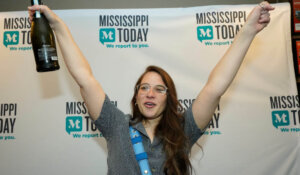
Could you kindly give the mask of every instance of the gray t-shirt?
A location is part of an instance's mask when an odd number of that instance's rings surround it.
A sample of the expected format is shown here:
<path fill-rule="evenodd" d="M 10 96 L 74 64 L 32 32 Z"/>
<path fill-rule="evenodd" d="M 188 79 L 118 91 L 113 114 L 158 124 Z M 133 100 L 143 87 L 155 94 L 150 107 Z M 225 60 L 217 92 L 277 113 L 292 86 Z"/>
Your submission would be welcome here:
<path fill-rule="evenodd" d="M 130 138 L 129 129 L 129 123 L 131 116 L 125 114 L 112 104 L 108 97 L 106 96 L 99 118 L 94 122 L 97 128 L 100 130 L 107 142 L 108 154 L 107 162 L 108 164 L 108 175 L 140 175 L 140 171 L 138 163 L 135 157 L 135 155 Z M 152 143 L 149 138 L 142 123 L 136 123 L 138 124 L 131 126 L 140 132 L 142 136 L 142 140 L 144 148 L 147 153 L 152 175 L 163 175 L 163 167 L 165 159 L 165 155 L 163 151 L 163 145 L 160 139 L 155 137 Z M 190 144 L 190 148 L 198 139 L 203 133 L 197 126 L 194 120 L 191 108 L 190 106 L 184 113 L 185 121 L 185 125 L 184 127 L 185 133 L 189 140 Z"/>

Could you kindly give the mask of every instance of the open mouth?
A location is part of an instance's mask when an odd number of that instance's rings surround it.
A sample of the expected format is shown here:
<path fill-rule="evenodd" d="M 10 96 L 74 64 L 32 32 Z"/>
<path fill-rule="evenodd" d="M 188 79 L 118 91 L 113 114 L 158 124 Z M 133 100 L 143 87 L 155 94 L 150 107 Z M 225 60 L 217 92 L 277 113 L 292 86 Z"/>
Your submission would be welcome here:
<path fill-rule="evenodd" d="M 156 106 L 156 104 L 151 102 L 148 102 L 144 103 L 145 107 L 150 108 L 152 108 Z"/>

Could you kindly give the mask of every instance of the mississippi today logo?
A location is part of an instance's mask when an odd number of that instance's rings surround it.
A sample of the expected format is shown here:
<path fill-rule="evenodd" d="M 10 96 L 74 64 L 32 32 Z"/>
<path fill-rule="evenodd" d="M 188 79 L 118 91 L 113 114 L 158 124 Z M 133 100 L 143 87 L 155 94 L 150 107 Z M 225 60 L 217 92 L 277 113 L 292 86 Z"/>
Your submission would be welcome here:
<path fill-rule="evenodd" d="M 198 39 L 202 44 L 204 40 L 205 42 L 203 43 L 207 46 L 216 46 L 229 45 L 232 43 L 235 36 L 242 27 L 242 25 L 246 20 L 246 12 L 244 11 L 214 11 L 210 12 L 204 12 L 195 14 L 197 25 L 199 25 L 197 28 L 197 37 Z"/>
<path fill-rule="evenodd" d="M 66 130 L 68 134 L 71 134 L 71 132 L 78 132 L 82 131 L 82 117 L 80 116 L 69 116 L 71 117 L 67 117 L 66 120 Z"/>
<path fill-rule="evenodd" d="M 72 138 L 87 138 L 102 137 L 102 135 L 97 129 L 95 125 L 92 121 L 90 117 L 88 115 L 88 111 L 86 106 L 84 102 L 80 102 L 77 101 L 73 102 L 66 102 L 66 116 L 67 114 L 65 121 L 65 129 L 69 136 L 70 135 L 74 137 Z"/>
<path fill-rule="evenodd" d="M 116 38 L 116 32 L 114 28 L 104 28 L 99 30 L 99 34 L 100 38 L 99 37 L 100 42 L 104 45 L 106 43 L 111 43 L 116 41 L 115 36 Z"/>
<path fill-rule="evenodd" d="M 200 26 L 198 27 L 197 28 L 197 33 L 198 39 L 201 43 L 204 40 L 212 40 L 214 36 L 213 35 L 213 27 L 211 26 Z"/>
<path fill-rule="evenodd" d="M 9 45 L 18 45 L 19 43 L 19 32 L 17 31 L 8 31 L 4 32 L 4 34 L 3 44 L 6 48 Z"/>
<path fill-rule="evenodd" d="M 270 97 L 270 102 L 271 108 L 273 111 L 271 113 L 272 123 L 274 127 L 282 132 L 300 132 L 300 100 L 298 95 L 289 95 L 287 96 L 278 96 Z"/>
<path fill-rule="evenodd" d="M 100 43 L 108 48 L 145 48 L 149 47 L 147 40 L 149 32 L 149 19 L 148 15 L 99 15 L 99 39 Z"/>
<path fill-rule="evenodd" d="M 102 137 L 102 134 L 97 131 L 97 129 L 93 123 L 92 123 L 90 118 L 88 117 L 90 116 L 85 116 L 84 118 L 80 116 L 69 116 L 67 117 L 66 118 L 66 131 L 70 136 L 72 132 L 73 139 L 74 138 L 89 138 Z M 84 127 L 85 125 L 85 129 Z"/>
<path fill-rule="evenodd" d="M 272 114 L 272 119 L 273 125 L 276 129 L 277 128 L 280 126 L 288 126 L 290 125 L 289 112 L 285 110 L 286 111 L 273 111 Z"/>
<path fill-rule="evenodd" d="M 19 17 L 15 18 L 4 18 L 4 30 L 5 30 L 3 34 L 3 45 L 11 51 L 15 51 L 19 50 L 23 51 L 30 50 L 32 49 L 31 45 L 30 30 L 31 26 L 29 18 Z"/>
<path fill-rule="evenodd" d="M 16 139 L 14 135 L 15 135 L 15 129 L 17 118 L 17 111 L 18 107 L 17 103 L 3 103 L 1 104 L 0 105 L 0 142 L 3 141 L 14 140 Z"/>

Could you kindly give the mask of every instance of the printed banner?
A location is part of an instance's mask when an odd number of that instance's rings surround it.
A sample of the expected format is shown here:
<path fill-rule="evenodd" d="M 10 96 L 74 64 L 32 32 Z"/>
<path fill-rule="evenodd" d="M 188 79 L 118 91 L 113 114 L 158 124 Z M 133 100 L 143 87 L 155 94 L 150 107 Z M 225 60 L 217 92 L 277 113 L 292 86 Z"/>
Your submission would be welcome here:
<path fill-rule="evenodd" d="M 156 65 L 165 69 L 173 78 L 177 88 L 180 102 L 185 110 L 190 106 L 206 82 L 210 72 L 233 42 L 236 35 L 242 28 L 250 12 L 255 5 L 220 5 L 184 8 L 148 9 L 129 9 L 55 10 L 68 26 L 76 41 L 92 68 L 94 74 L 114 104 L 125 113 L 130 113 L 130 102 L 136 80 L 148 65 Z M 60 70 L 46 73 L 37 73 L 34 60 L 30 37 L 31 25 L 26 11 L 0 13 L 0 85 L 0 174 L 10 175 L 23 174 L 49 174 L 98 175 L 107 173 L 107 146 L 102 134 L 96 129 L 90 118 L 85 104 L 80 94 L 79 88 L 68 72 L 58 47 Z M 222 98 L 204 135 L 197 141 L 202 148 L 196 145 L 192 148 L 191 159 L 195 173 L 215 175 L 223 174 L 264 175 L 300 174 L 299 162 L 300 124 L 300 100 L 297 93 L 291 45 L 290 7 L 288 3 L 273 4 L 277 10 L 271 11 L 271 24 L 256 36 L 234 81 Z"/>

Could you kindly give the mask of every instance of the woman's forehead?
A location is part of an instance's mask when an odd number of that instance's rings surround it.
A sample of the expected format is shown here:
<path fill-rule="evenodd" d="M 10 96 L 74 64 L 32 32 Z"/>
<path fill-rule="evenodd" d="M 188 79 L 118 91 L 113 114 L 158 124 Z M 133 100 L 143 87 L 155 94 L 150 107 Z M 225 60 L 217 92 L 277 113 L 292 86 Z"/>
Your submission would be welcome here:
<path fill-rule="evenodd" d="M 144 83 L 153 84 L 151 85 L 156 85 L 160 84 L 165 85 L 161 77 L 158 73 L 154 72 L 147 72 L 142 79 L 141 84 Z"/>

